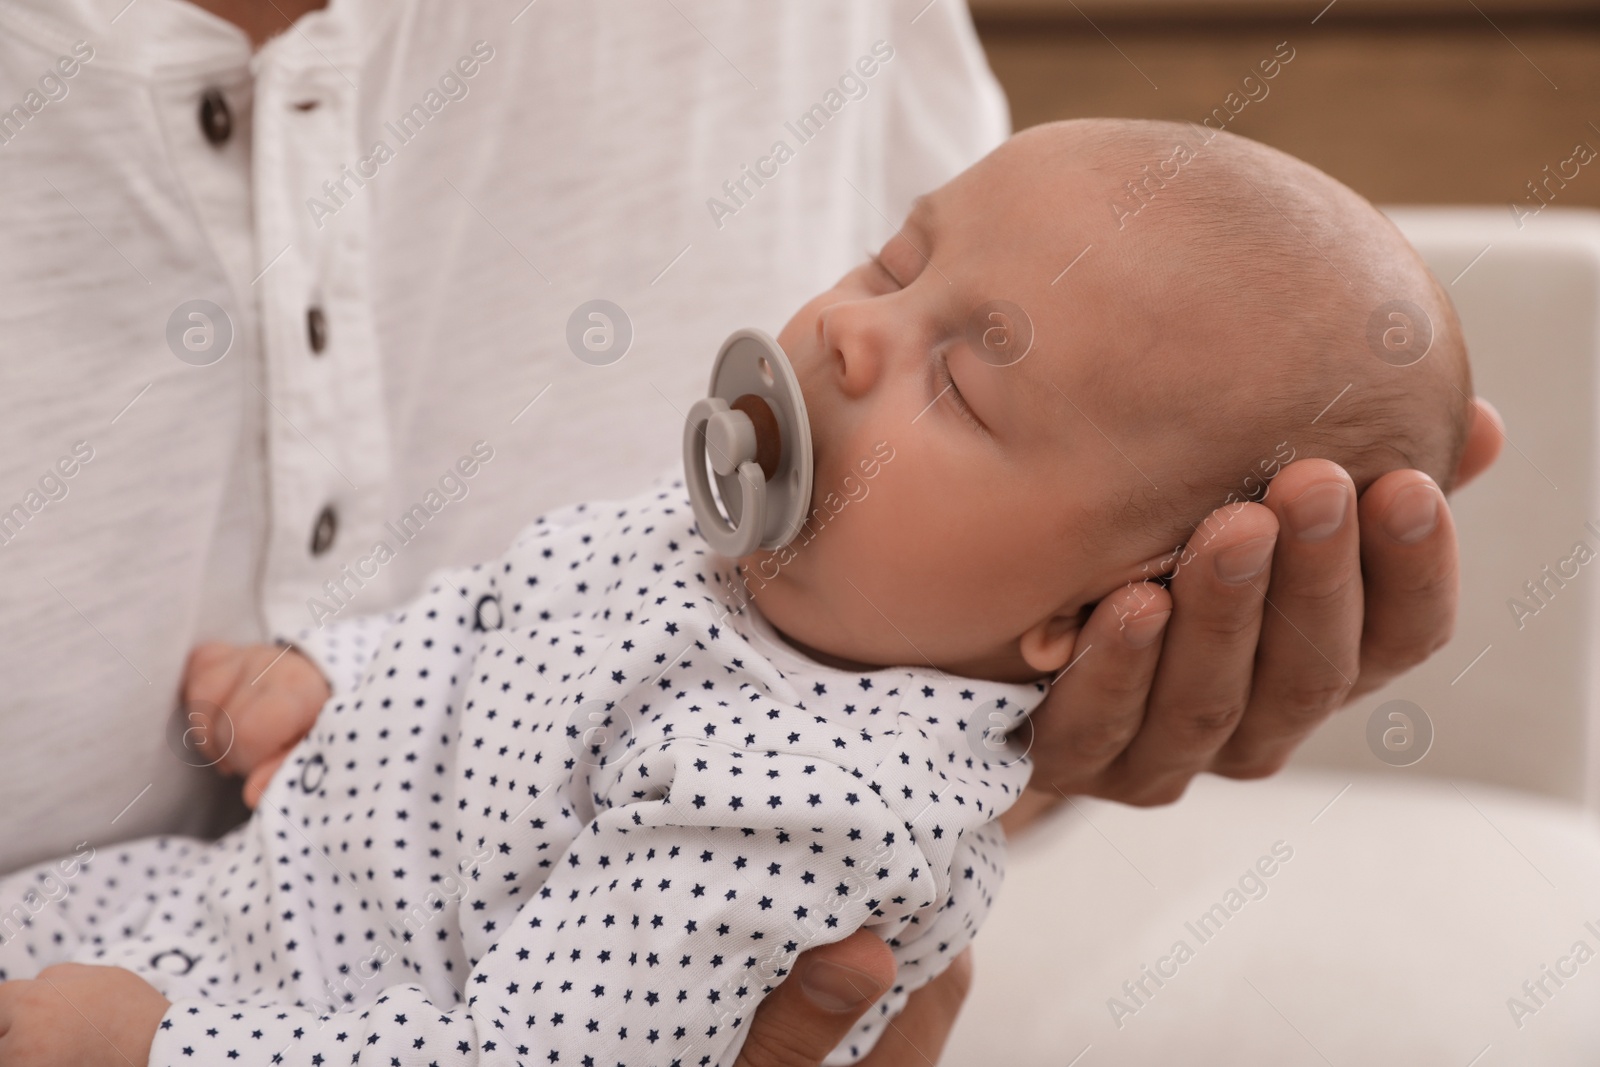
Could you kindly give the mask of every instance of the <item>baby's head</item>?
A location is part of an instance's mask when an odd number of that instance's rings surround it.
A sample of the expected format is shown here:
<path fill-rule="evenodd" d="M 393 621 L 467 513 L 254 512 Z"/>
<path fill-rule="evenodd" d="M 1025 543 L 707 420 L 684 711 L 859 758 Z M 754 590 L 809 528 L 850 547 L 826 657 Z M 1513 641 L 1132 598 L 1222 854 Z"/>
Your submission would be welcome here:
<path fill-rule="evenodd" d="M 816 463 L 811 521 L 791 545 L 742 559 L 743 588 L 775 628 L 816 657 L 843 665 L 928 664 L 973 677 L 1020 681 L 1059 672 L 1092 605 L 1121 586 L 1163 572 L 1213 508 L 1252 497 L 1287 458 L 1326 457 L 1348 469 L 1358 492 L 1390 469 L 1419 468 L 1448 492 L 1466 436 L 1471 383 L 1459 325 L 1446 295 L 1397 229 L 1360 196 L 1305 163 L 1252 141 L 1199 127 L 1143 121 L 1083 120 L 1031 128 L 920 201 L 883 249 L 800 309 L 778 337 L 800 378 L 811 418 Z"/>

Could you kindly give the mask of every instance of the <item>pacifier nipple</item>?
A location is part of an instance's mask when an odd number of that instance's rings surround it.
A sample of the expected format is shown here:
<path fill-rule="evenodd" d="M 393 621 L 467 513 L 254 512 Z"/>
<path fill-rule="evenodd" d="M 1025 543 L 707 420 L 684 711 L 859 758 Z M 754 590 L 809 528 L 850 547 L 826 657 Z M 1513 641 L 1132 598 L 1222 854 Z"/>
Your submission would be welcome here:
<path fill-rule="evenodd" d="M 767 480 L 775 475 L 782 452 L 781 432 L 776 415 L 765 401 L 753 394 L 745 394 L 731 403 L 730 410 L 713 416 L 705 426 L 706 451 L 713 469 L 721 476 L 732 475 L 738 466 L 733 457 L 753 457 Z M 746 418 L 737 418 L 733 412 L 742 413 Z"/>
<path fill-rule="evenodd" d="M 730 558 L 739 558 L 761 548 L 774 549 L 794 539 L 804 522 L 812 493 L 813 463 L 809 422 L 798 381 L 782 348 L 765 332 L 751 329 L 734 332 L 723 345 L 713 365 L 709 394 L 692 407 L 685 427 L 684 458 L 689 495 L 701 533 L 714 550 Z M 706 468 L 708 460 L 716 479 L 715 494 Z"/>

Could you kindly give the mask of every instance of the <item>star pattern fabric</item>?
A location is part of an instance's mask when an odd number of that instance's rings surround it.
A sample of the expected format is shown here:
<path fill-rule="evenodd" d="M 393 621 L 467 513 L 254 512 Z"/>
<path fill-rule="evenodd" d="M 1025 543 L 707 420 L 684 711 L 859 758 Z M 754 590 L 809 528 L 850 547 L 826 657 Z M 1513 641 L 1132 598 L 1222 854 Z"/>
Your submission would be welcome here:
<path fill-rule="evenodd" d="M 1028 761 L 984 732 L 1016 723 L 1044 697 L 1044 685 L 984 682 L 903 666 L 856 674 L 819 665 L 791 650 L 750 604 L 738 612 L 730 566 L 701 540 L 680 483 L 627 501 L 577 505 L 536 520 L 498 560 L 434 575 L 426 594 L 397 612 L 378 640 L 368 619 L 337 622 L 301 642 L 316 659 L 349 679 L 276 774 L 251 821 L 212 844 L 160 837 L 100 851 L 0 949 L 0 966 L 20 978 L 62 958 L 130 968 L 173 999 L 152 1046 L 151 1067 L 206 1064 L 575 1064 L 589 1067 L 732 1064 L 756 1006 L 785 977 L 798 952 L 868 926 L 893 948 L 898 982 L 827 1062 L 846 1065 L 865 1055 L 911 992 L 939 974 L 975 935 L 1002 877 L 1003 839 L 994 821 L 1027 784 Z M 0 901 L 39 884 L 45 866 L 0 881 Z"/>

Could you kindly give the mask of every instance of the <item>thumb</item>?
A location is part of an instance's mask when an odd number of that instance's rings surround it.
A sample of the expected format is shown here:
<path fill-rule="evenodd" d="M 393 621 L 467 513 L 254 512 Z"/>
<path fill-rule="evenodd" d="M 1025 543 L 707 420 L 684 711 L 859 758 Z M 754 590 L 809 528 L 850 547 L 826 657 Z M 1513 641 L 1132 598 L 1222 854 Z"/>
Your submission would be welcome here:
<path fill-rule="evenodd" d="M 268 786 L 273 775 L 286 759 L 290 750 L 286 750 L 261 762 L 248 776 L 243 787 L 243 799 L 248 808 L 254 810 L 258 805 L 261 797 Z"/>
<path fill-rule="evenodd" d="M 1505 440 L 1504 422 L 1497 410 L 1489 401 L 1481 397 L 1475 397 L 1470 410 L 1468 439 L 1461 455 L 1455 475 L 1454 489 L 1459 490 L 1494 463 L 1502 448 Z"/>
<path fill-rule="evenodd" d="M 823 1060 L 850 1033 L 855 1024 L 894 982 L 895 964 L 892 951 L 874 934 L 863 928 L 842 941 L 810 949 L 800 955 L 790 975 L 758 1007 L 735 1067 L 820 1067 Z"/>

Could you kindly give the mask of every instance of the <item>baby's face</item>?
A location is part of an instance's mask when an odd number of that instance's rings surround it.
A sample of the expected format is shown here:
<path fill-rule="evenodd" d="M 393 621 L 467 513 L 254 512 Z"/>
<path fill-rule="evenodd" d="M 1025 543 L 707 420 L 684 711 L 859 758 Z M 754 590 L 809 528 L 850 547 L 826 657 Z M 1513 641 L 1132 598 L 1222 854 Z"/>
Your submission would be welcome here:
<path fill-rule="evenodd" d="M 760 610 L 785 635 L 820 658 L 844 665 L 925 664 L 972 676 L 1021 681 L 1061 668 L 1053 653 L 1019 653 L 1019 639 L 1032 629 L 1048 649 L 1066 649 L 1092 604 L 1169 556 L 1176 542 L 1168 530 L 1111 527 L 1108 516 L 1137 495 L 1175 483 L 1185 454 L 1184 416 L 1151 400 L 1147 374 L 1162 373 L 1158 353 L 1135 368 L 1114 365 L 1116 353 L 1162 348 L 1138 314 L 1138 273 L 1117 249 L 1106 176 L 1046 167 L 1011 143 L 925 198 L 880 252 L 801 308 L 778 336 L 801 381 L 811 420 L 816 465 L 811 522 L 790 546 L 743 557 L 744 579 Z M 975 310 L 994 300 L 1017 306 L 1031 325 L 1031 347 L 1018 359 L 1027 327 L 1001 316 L 971 328 Z M 1063 277 L 1063 270 L 1090 244 L 1097 246 Z"/>

